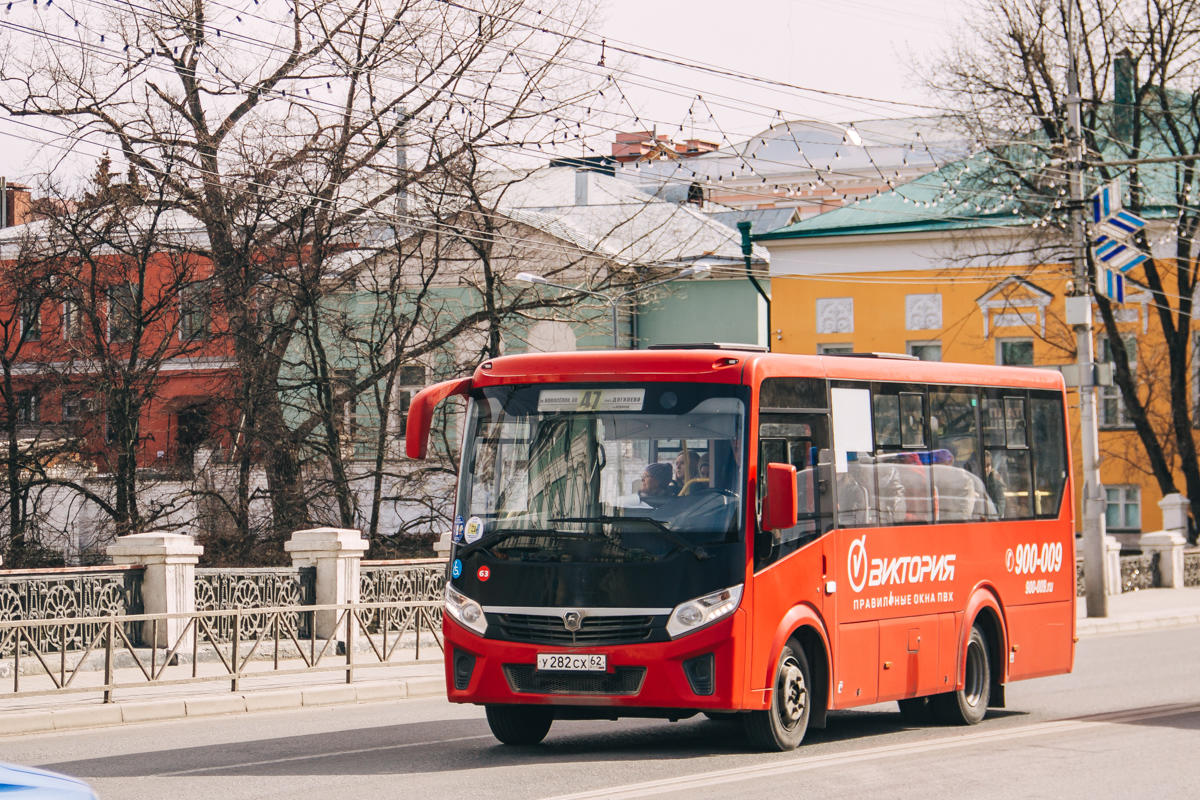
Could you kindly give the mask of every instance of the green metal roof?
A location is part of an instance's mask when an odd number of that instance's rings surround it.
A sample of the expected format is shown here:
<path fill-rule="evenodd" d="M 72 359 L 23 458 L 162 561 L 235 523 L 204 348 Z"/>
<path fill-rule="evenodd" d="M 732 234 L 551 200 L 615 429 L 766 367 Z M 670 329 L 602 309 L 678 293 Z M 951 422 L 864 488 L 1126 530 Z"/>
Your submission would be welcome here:
<path fill-rule="evenodd" d="M 1031 225 L 1060 208 L 1064 221 L 1067 211 L 1065 184 L 1061 165 L 1048 169 L 1045 154 L 1025 144 L 1006 147 L 1002 159 L 986 151 L 948 164 L 893 189 L 771 232 L 752 237 L 757 241 L 877 234 L 964 230 Z M 1141 165 L 1138 175 L 1143 201 L 1137 213 L 1148 219 L 1175 217 L 1178 213 L 1177 196 L 1180 164 Z M 1003 162 L 1030 165 L 1031 172 L 1046 167 L 1048 176 L 1059 179 L 1061 195 L 1050 194 L 1030 196 L 1017 187 Z M 1142 158 L 1172 154 L 1164 133 L 1162 140 L 1148 138 L 1138 155 Z M 1119 144 L 1112 144 L 1105 155 L 1114 160 L 1130 158 Z M 1099 177 L 1089 176 L 1092 183 L 1099 183 Z M 1031 208 L 1030 200 L 1041 204 Z"/>

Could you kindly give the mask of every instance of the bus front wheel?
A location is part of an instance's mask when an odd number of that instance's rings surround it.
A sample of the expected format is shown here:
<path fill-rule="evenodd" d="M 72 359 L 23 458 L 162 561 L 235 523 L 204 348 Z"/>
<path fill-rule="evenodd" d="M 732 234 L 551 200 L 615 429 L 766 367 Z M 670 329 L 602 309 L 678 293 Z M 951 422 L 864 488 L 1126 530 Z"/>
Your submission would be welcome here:
<path fill-rule="evenodd" d="M 548 732 L 553 721 L 553 713 L 552 708 L 541 706 L 503 705 L 488 705 L 486 709 L 487 721 L 494 736 L 501 742 L 508 745 L 530 745 L 540 743 Z"/>
<path fill-rule="evenodd" d="M 774 686 L 770 708 L 763 711 L 755 711 L 742 716 L 748 741 L 757 748 L 766 750 L 785 751 L 796 748 L 804 738 L 810 716 L 811 682 L 809 667 L 804 653 L 798 642 L 790 639 L 783 648 L 776 668 Z"/>
<path fill-rule="evenodd" d="M 972 725 L 979 723 L 985 717 L 990 700 L 991 678 L 986 639 L 978 626 L 973 626 L 966 648 L 964 662 L 964 680 L 962 689 L 935 696 L 932 702 L 934 712 L 941 721 L 949 724 Z"/>

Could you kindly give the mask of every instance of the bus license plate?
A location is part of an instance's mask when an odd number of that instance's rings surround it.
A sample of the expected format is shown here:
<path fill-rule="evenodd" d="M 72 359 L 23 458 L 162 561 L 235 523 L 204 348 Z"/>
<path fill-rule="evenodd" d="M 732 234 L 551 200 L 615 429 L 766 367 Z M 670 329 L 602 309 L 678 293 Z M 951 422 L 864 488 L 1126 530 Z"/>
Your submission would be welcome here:
<path fill-rule="evenodd" d="M 537 671 L 596 671 L 601 672 L 607 670 L 607 659 L 605 654 L 570 654 L 538 653 L 537 658 Z"/>

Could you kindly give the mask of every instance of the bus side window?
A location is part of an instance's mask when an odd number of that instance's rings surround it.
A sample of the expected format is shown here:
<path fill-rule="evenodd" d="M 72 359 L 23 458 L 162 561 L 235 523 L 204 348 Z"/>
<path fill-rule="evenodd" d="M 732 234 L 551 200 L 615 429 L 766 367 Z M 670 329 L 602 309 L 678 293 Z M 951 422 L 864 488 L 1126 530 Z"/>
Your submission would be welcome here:
<path fill-rule="evenodd" d="M 874 390 L 875 451 L 870 469 L 859 469 L 861 473 L 873 473 L 876 488 L 872 509 L 875 525 L 926 524 L 934 521 L 931 469 L 934 453 L 927 448 L 926 425 L 926 400 L 923 390 L 879 383 Z M 868 460 L 860 453 L 859 463 Z"/>
<path fill-rule="evenodd" d="M 998 390 L 984 390 L 983 405 L 984 428 L 984 481 L 990 499 L 995 507 L 995 515 L 1002 519 L 1027 519 L 1034 517 L 1031 460 L 1027 434 L 1027 401 L 1024 395 L 1005 394 Z"/>
<path fill-rule="evenodd" d="M 755 549 L 756 568 L 760 568 L 793 552 L 807 542 L 832 528 L 832 500 L 829 487 L 830 462 L 828 458 L 822 463 L 818 461 L 818 454 L 824 452 L 828 457 L 828 424 L 823 414 L 793 414 L 762 412 L 759 433 L 759 501 L 765 496 L 765 476 L 767 463 L 785 463 L 797 468 L 798 525 L 785 530 L 760 532 Z"/>
<path fill-rule="evenodd" d="M 982 480 L 983 470 L 979 452 L 978 405 L 978 391 L 973 388 L 947 388 L 930 390 L 930 415 L 931 447 L 937 457 L 932 467 L 938 521 L 947 522 L 978 521 L 998 515 Z"/>
<path fill-rule="evenodd" d="M 1066 481 L 1066 460 L 1062 400 L 1058 394 L 1045 396 L 1032 396 L 1031 402 L 1032 439 L 1039 444 L 1034 454 L 1034 514 L 1040 517 L 1058 517 Z"/>

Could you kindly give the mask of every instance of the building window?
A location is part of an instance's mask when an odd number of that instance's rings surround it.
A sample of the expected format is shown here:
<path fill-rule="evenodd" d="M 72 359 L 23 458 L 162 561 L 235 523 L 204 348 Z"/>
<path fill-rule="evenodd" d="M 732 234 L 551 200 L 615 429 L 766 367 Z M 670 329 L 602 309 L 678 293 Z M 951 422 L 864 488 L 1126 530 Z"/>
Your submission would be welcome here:
<path fill-rule="evenodd" d="M 36 425 L 39 420 L 40 397 L 36 391 L 17 392 L 16 399 L 16 406 L 17 424 L 21 426 Z"/>
<path fill-rule="evenodd" d="M 827 344 L 817 344 L 817 355 L 842 355 L 849 354 L 854 352 L 854 348 L 852 344 L 836 343 L 831 343 Z"/>
<path fill-rule="evenodd" d="M 400 367 L 397 374 L 396 411 L 398 422 L 398 434 L 403 435 L 406 431 L 407 418 L 412 396 L 425 387 L 427 380 L 427 369 L 421 365 L 405 365 Z"/>
<path fill-rule="evenodd" d="M 1109 530 L 1141 531 L 1140 509 L 1140 487 L 1131 485 L 1105 486 L 1106 498 L 1106 509 L 1105 513 L 1106 527 Z"/>
<path fill-rule="evenodd" d="M 1030 366 L 1034 365 L 1033 352 L 1033 340 L 1029 338 L 1014 338 L 1010 339 L 997 339 L 997 364 L 1007 366 Z"/>
<path fill-rule="evenodd" d="M 26 341 L 36 341 L 41 339 L 41 321 L 40 317 L 41 305 L 40 299 L 21 299 L 19 305 L 21 336 Z"/>
<path fill-rule="evenodd" d="M 78 288 L 69 289 L 62 306 L 62 335 L 64 340 L 74 340 L 82 337 L 83 327 L 83 306 L 81 293 Z"/>
<path fill-rule="evenodd" d="M 211 330 L 212 314 L 212 281 L 204 280 L 186 284 L 179 290 L 179 334 L 181 341 L 190 341 L 208 338 Z"/>
<path fill-rule="evenodd" d="M 1098 386 L 1098 423 L 1101 427 L 1110 428 L 1128 427 L 1132 425 L 1127 413 L 1126 406 L 1118 386 Z M 1131 374 L 1136 380 L 1137 352 L 1136 338 L 1132 335 L 1125 335 L 1123 340 Z M 1112 363 L 1112 348 L 1107 335 L 1100 335 L 1097 342 L 1097 362 L 1102 363 Z"/>
<path fill-rule="evenodd" d="M 355 370 L 348 368 L 334 369 L 331 390 L 333 394 L 333 416 L 335 424 L 338 428 L 339 438 L 344 442 L 353 441 L 358 434 L 357 396 L 353 391 L 357 379 Z M 348 393 L 349 397 L 338 397 Z"/>
<path fill-rule="evenodd" d="M 940 342 L 909 342 L 907 345 L 907 353 L 914 356 L 923 361 L 942 361 L 942 347 Z"/>
<path fill-rule="evenodd" d="M 94 401 L 77 393 L 68 393 L 63 396 L 63 407 L 62 418 L 64 422 L 78 422 L 94 412 Z"/>
<path fill-rule="evenodd" d="M 134 336 L 139 314 L 136 301 L 137 295 L 136 288 L 132 283 L 112 285 L 108 290 L 109 334 L 110 341 L 117 342 L 131 341 Z"/>

